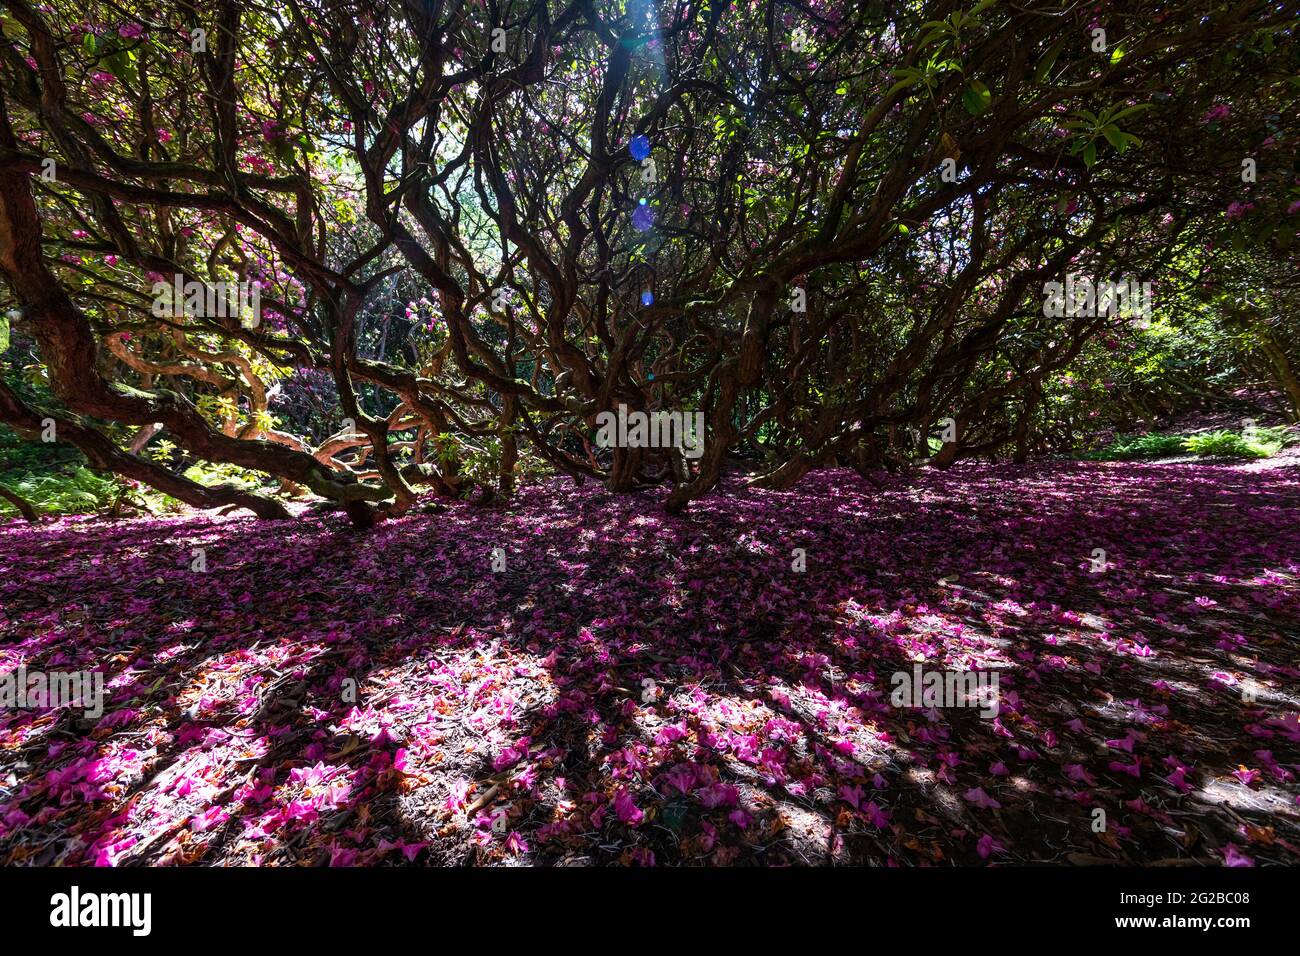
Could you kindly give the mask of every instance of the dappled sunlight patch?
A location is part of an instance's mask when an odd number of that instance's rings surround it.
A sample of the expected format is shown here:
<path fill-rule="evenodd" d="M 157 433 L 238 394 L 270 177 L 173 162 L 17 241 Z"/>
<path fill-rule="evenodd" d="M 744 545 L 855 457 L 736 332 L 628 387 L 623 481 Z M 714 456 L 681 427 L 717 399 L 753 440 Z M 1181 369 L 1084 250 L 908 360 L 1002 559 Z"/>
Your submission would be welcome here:
<path fill-rule="evenodd" d="M 1087 858 L 1163 858 L 1171 854 L 1164 811 L 1194 815 L 1177 852 L 1216 866 L 1230 845 L 1262 862 L 1294 860 L 1300 837 L 1294 802 L 1300 753 L 1294 637 L 1300 616 L 1296 522 L 1223 521 L 1203 503 L 1233 500 L 1242 515 L 1300 511 L 1300 486 L 1285 471 L 1254 475 L 1248 487 L 1223 468 L 1210 480 L 1151 466 L 1067 464 L 1033 469 L 1022 486 L 1005 481 L 1007 470 L 967 464 L 874 488 L 842 473 L 813 473 L 791 494 L 725 487 L 680 520 L 659 515 L 653 495 L 621 497 L 556 481 L 522 490 L 501 513 L 462 504 L 380 525 L 368 538 L 344 530 L 336 517 L 306 516 L 291 526 L 202 518 L 79 527 L 72 551 L 54 524 L 0 539 L 1 669 L 109 664 L 105 718 L 14 710 L 0 716 L 0 857 L 13 862 L 552 863 L 997 863 L 1057 859 L 1065 846 Z M 891 675 L 924 670 L 996 672 L 1000 684 L 996 717 L 970 707 L 893 705 Z M 1248 832 L 1204 809 L 1231 788 Z M 208 571 L 190 570 L 190 548 L 207 547 Z M 1093 831 L 1094 810 L 1105 809 L 1111 829 Z M 1106 550 L 1105 570 L 1094 572 L 1093 548 Z"/>

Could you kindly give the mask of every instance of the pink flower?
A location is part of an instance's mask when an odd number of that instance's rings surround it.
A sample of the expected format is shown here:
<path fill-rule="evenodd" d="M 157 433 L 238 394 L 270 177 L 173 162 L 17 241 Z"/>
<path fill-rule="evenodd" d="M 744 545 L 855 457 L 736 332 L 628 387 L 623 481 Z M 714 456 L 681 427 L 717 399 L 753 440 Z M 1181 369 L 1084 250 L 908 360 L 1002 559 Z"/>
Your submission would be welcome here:
<path fill-rule="evenodd" d="M 386 852 L 393 849 L 398 849 L 408 862 L 412 862 L 428 844 L 427 842 L 406 843 L 400 836 L 396 842 L 381 840 L 378 845 L 380 850 Z"/>
<path fill-rule="evenodd" d="M 517 743 L 504 749 L 500 755 L 494 759 L 493 764 L 494 770 L 500 771 L 512 766 L 529 753 L 529 738 L 524 738 Z"/>
<path fill-rule="evenodd" d="M 644 818 L 644 813 L 635 804 L 632 796 L 626 788 L 621 788 L 616 795 L 613 802 L 614 809 L 620 821 L 631 826 L 638 826 Z"/>
<path fill-rule="evenodd" d="M 201 814 L 191 819 L 191 828 L 196 832 L 206 832 L 225 822 L 231 815 L 221 806 L 211 806 Z"/>
<path fill-rule="evenodd" d="M 358 856 L 358 851 L 354 849 L 342 848 L 334 848 L 331 852 L 330 867 L 349 867 L 354 865 Z"/>
<path fill-rule="evenodd" d="M 118 34 L 124 38 L 133 39 L 138 38 L 143 35 L 144 29 L 142 25 L 138 24 L 128 24 L 118 28 Z"/>
<path fill-rule="evenodd" d="M 664 774 L 663 779 L 682 794 L 688 793 L 694 784 L 695 774 L 685 765 L 678 765 Z"/>
<path fill-rule="evenodd" d="M 1111 770 L 1124 773 L 1135 778 L 1140 778 L 1141 774 L 1141 759 L 1135 757 L 1132 765 L 1127 765 L 1117 761 L 1111 761 L 1108 765 Z"/>
<path fill-rule="evenodd" d="M 1238 850 L 1235 845 L 1230 843 L 1225 846 L 1223 853 L 1225 865 L 1229 867 L 1253 867 L 1255 864 L 1252 858 Z"/>
<path fill-rule="evenodd" d="M 314 786 L 327 780 L 333 774 L 333 768 L 321 762 L 312 766 L 295 768 L 289 774 L 290 782 L 310 786 Z"/>
<path fill-rule="evenodd" d="M 1231 774 L 1244 784 L 1248 786 L 1256 781 L 1261 776 L 1258 770 L 1249 769 L 1243 766 Z"/>
<path fill-rule="evenodd" d="M 291 802 L 285 809 L 284 814 L 286 820 L 299 820 L 305 823 L 311 823 L 320 815 L 314 806 L 307 802 L 296 800 Z"/>
<path fill-rule="evenodd" d="M 879 829 L 884 829 L 888 824 L 893 812 L 884 810 L 872 801 L 867 803 L 863 809 L 873 826 Z"/>
<path fill-rule="evenodd" d="M 1200 120 L 1201 125 L 1222 121 L 1230 115 L 1230 109 L 1227 104 L 1216 104 L 1207 111 Z"/>
<path fill-rule="evenodd" d="M 1105 743 L 1109 748 L 1123 750 L 1129 753 L 1133 752 L 1136 736 L 1131 729 L 1125 738 L 1119 739 L 1106 740 Z"/>
<path fill-rule="evenodd" d="M 990 796 L 981 788 L 971 788 L 963 794 L 963 798 L 982 809 L 996 809 L 1001 808 L 1001 804 Z"/>
<path fill-rule="evenodd" d="M 732 785 L 716 783 L 697 791 L 697 795 L 704 806 L 710 808 L 738 806 L 739 801 L 739 789 Z"/>
<path fill-rule="evenodd" d="M 656 736 L 655 741 L 656 745 L 665 746 L 671 744 L 686 737 L 688 732 L 686 728 L 680 724 L 669 724 L 660 729 Z"/>
<path fill-rule="evenodd" d="M 994 853 L 1004 853 L 1005 849 L 996 839 L 989 834 L 984 834 L 977 843 L 977 851 L 981 858 L 986 859 Z"/>

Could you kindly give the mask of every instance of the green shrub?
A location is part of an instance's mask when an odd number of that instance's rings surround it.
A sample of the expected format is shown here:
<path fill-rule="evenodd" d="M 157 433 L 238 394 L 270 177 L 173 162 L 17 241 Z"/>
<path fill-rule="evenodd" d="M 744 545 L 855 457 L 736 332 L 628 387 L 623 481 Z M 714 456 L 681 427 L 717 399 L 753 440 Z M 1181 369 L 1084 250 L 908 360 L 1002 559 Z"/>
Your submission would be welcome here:
<path fill-rule="evenodd" d="M 256 472 L 250 471 L 235 465 L 225 463 L 215 464 L 200 461 L 183 471 L 183 477 L 196 483 L 206 486 L 223 484 L 232 485 L 244 491 L 254 491 L 259 489 L 265 480 Z"/>
<path fill-rule="evenodd" d="M 1112 461 L 1150 459 L 1181 456 L 1189 453 L 1204 457 L 1218 457 L 1254 459 L 1271 457 L 1292 440 L 1289 432 L 1284 428 L 1256 428 L 1237 432 L 1222 430 L 1189 436 L 1182 435 L 1148 434 L 1133 436 L 1125 435 L 1117 436 L 1106 448 L 1082 456 L 1089 460 Z"/>
<path fill-rule="evenodd" d="M 70 471 L 39 474 L 29 474 L 17 481 L 9 480 L 5 483 L 17 494 L 31 503 L 40 514 L 79 514 L 92 513 L 111 506 L 119 494 L 122 486 L 112 477 L 105 477 L 79 466 Z M 6 501 L 0 499 L 0 514 L 8 517 L 17 514 L 16 509 Z"/>
<path fill-rule="evenodd" d="M 1202 457 L 1255 458 L 1267 458 L 1279 451 L 1283 445 L 1283 440 L 1276 429 L 1255 429 L 1242 433 L 1236 433 L 1229 430 L 1214 431 L 1190 437 L 1186 443 L 1188 450 Z"/>
<path fill-rule="evenodd" d="M 84 465 L 86 461 L 79 451 L 70 445 L 27 440 L 22 438 L 9 428 L 0 423 L 0 474 L 10 483 L 18 480 L 17 476 L 33 473 L 44 473 L 66 465 Z"/>
<path fill-rule="evenodd" d="M 1150 433 L 1141 435 L 1119 435 L 1105 448 L 1085 456 L 1091 460 L 1112 461 L 1143 459 L 1149 459 L 1182 455 L 1187 453 L 1186 440 L 1185 436 Z"/>

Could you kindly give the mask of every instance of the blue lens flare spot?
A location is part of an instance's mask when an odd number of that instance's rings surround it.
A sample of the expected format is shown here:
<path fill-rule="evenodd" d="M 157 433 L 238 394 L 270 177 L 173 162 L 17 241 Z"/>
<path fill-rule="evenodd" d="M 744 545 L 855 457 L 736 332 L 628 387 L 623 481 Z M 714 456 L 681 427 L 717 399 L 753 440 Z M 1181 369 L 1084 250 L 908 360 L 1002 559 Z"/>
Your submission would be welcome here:
<path fill-rule="evenodd" d="M 649 138 L 644 135 L 636 135 L 630 141 L 628 147 L 630 153 L 634 160 L 641 162 L 645 160 L 650 155 L 651 149 Z"/>
<path fill-rule="evenodd" d="M 650 306 L 654 301 L 654 296 L 652 292 L 648 290 L 644 290 L 641 295 L 641 304 L 644 306 Z"/>
<path fill-rule="evenodd" d="M 636 230 L 643 232 L 647 231 L 653 227 L 654 221 L 654 214 L 652 208 L 647 205 L 639 205 L 634 208 L 632 219 L 632 224 Z"/>

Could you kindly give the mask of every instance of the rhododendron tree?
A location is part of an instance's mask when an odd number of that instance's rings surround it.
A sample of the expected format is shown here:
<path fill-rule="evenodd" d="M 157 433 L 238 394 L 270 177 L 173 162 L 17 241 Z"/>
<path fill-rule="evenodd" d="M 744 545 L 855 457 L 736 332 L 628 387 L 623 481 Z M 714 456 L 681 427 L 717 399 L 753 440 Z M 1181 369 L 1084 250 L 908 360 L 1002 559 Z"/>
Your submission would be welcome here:
<path fill-rule="evenodd" d="M 742 0 L 212 0 L 198 3 L 0 0 L 0 867 L 187 865 L 881 865 L 1135 864 L 1250 869 L 1300 860 L 1300 746 L 1295 639 L 1300 630 L 1299 53 L 1295 5 L 1281 3 Z M 68 927 L 99 894 L 89 880 L 56 893 L 49 924 Z"/>
<path fill-rule="evenodd" d="M 786 489 L 817 466 L 876 467 L 1042 450 L 1057 441 L 1052 395 L 1067 367 L 1097 343 L 1132 334 L 1127 317 L 1044 315 L 1044 284 L 1074 273 L 1151 282 L 1164 309 L 1189 282 L 1207 289 L 1227 243 L 1270 276 L 1295 264 L 1294 22 L 1279 5 L 1029 9 L 998 2 L 909 4 L 625 2 L 66 4 L 16 1 L 0 17 L 0 288 L 30 391 L 0 382 L 0 419 L 29 437 L 49 423 L 93 463 L 196 506 L 240 506 L 265 517 L 286 517 L 285 497 L 308 494 L 363 523 L 409 511 L 425 488 L 444 496 L 505 494 L 537 470 L 599 480 L 618 493 L 665 482 L 672 512 L 712 490 L 734 455 L 751 460 L 755 485 Z M 621 407 L 649 413 L 701 409 L 707 417 L 702 456 L 689 459 L 677 446 L 600 447 L 596 419 Z M 1246 322 L 1245 351 L 1293 390 L 1295 353 L 1274 318 L 1286 302 L 1257 291 L 1247 310 L 1213 303 L 1214 320 Z M 198 482 L 178 472 L 194 461 L 235 469 L 244 484 Z M 183 292 L 239 287 L 242 305 Z"/>

